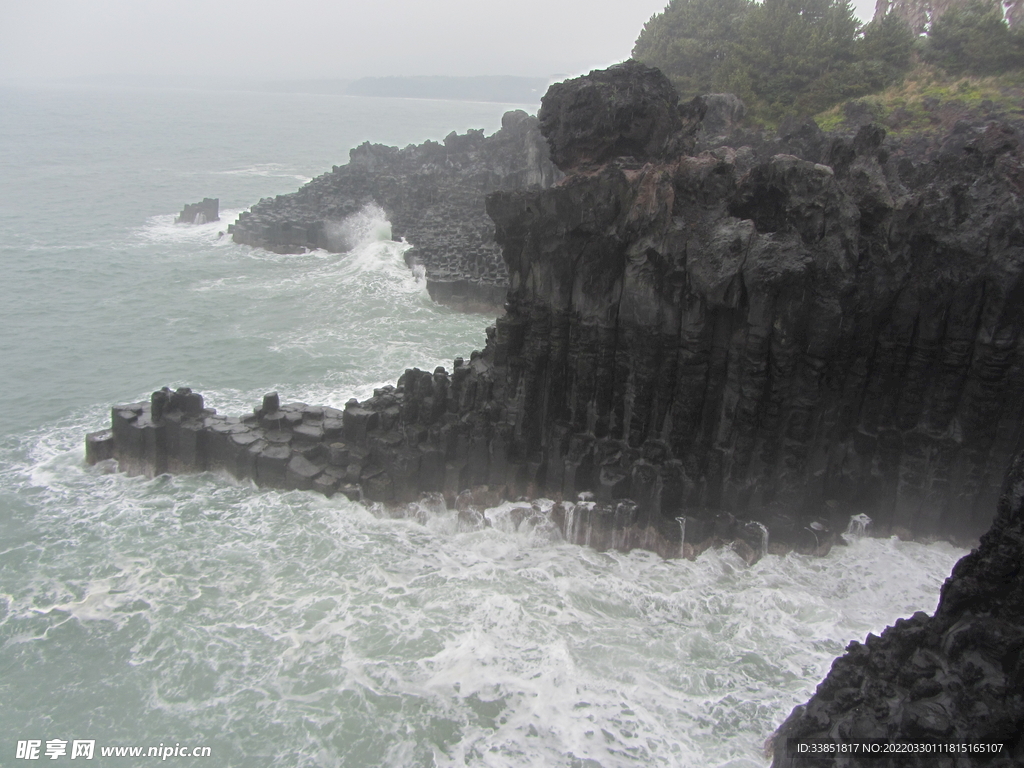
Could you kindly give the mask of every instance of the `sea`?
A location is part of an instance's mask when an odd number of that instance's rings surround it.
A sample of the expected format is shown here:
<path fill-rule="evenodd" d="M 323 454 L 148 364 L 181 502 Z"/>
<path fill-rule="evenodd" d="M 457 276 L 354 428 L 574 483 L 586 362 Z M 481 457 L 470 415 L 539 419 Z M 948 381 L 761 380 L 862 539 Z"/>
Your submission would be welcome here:
<path fill-rule="evenodd" d="M 289 192 L 346 159 L 363 140 L 401 146 L 475 128 L 496 131 L 503 112 L 523 105 L 275 93 L 51 85 L 0 89 L 0 766 L 88 758 L 110 765 L 181 764 L 241 768 L 360 768 L 364 766 L 765 767 L 765 741 L 796 705 L 805 701 L 847 644 L 936 603 L 939 588 L 963 549 L 855 534 L 825 557 L 769 555 L 750 567 L 731 549 L 706 551 L 694 561 L 568 545 L 549 524 L 510 525 L 507 505 L 486 511 L 490 526 L 465 528 L 454 513 L 428 504 L 402 520 L 338 497 L 263 489 L 219 475 L 133 477 L 84 463 L 84 434 L 108 426 L 111 404 L 139 401 L 160 387 L 190 386 L 222 413 L 243 414 L 273 390 L 285 401 L 342 406 L 416 367 L 429 370 L 482 347 L 491 317 L 438 307 L 406 267 L 382 209 L 371 207 L 345 222 L 352 251 L 280 255 L 236 244 L 225 233 L 230 221 L 261 198 Z M 175 225 L 181 207 L 206 197 L 220 198 L 220 222 Z"/>

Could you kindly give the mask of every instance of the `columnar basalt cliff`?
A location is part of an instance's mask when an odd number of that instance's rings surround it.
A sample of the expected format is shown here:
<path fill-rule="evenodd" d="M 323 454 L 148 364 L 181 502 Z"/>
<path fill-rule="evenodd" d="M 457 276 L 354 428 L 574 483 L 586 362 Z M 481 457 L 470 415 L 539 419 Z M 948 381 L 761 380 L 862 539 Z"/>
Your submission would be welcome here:
<path fill-rule="evenodd" d="M 440 143 L 429 141 L 402 149 L 366 143 L 350 151 L 350 162 L 314 179 L 295 193 L 262 200 L 229 228 L 234 241 L 284 253 L 296 253 L 315 248 L 341 252 L 355 245 L 345 240 L 343 221 L 369 204 L 381 205 L 388 217 L 395 239 L 405 238 L 415 247 L 405 255 L 410 263 L 424 266 L 429 290 L 435 300 L 450 303 L 476 302 L 501 307 L 507 287 L 507 271 L 493 236 L 493 226 L 484 209 L 484 197 L 492 191 L 548 187 L 562 176 L 548 159 L 547 146 L 538 130 L 537 119 L 520 110 L 505 113 L 500 130 L 487 138 L 480 129 L 460 135 L 453 132 Z"/>
<path fill-rule="evenodd" d="M 938 608 L 931 618 L 921 611 L 883 631 L 880 637 L 869 635 L 864 644 L 852 642 L 807 704 L 797 707 L 772 738 L 773 768 L 832 766 L 887 768 L 892 765 L 943 768 L 980 765 L 1000 768 L 1024 765 L 1024 456 L 1019 454 L 1010 470 L 992 530 L 982 536 L 980 546 L 958 562 L 943 587 Z M 904 744 L 920 750 L 920 744 L 949 745 L 961 751 L 952 754 L 903 752 L 896 756 L 875 755 L 865 758 L 848 750 L 845 755 L 811 758 L 800 752 L 798 744 L 870 743 L 871 739 L 883 745 Z"/>
<path fill-rule="evenodd" d="M 156 392 L 151 403 L 114 408 L 113 432 L 90 436 L 90 458 L 115 457 L 132 472 L 224 470 L 267 486 L 316 488 L 398 505 L 437 492 L 454 502 L 460 490 L 487 485 L 486 499 L 546 496 L 567 500 L 560 518 L 569 538 L 625 548 L 640 546 L 677 553 L 683 528 L 687 544 L 740 537 L 750 543 L 824 552 L 852 514 L 867 513 L 880 533 L 971 538 L 989 527 L 1002 476 L 1019 439 L 1024 388 L 1021 350 L 1024 162 L 1017 128 L 999 124 L 959 127 L 953 135 L 910 144 L 889 141 L 870 124 L 853 135 L 824 136 L 812 123 L 795 123 L 770 142 L 756 135 L 736 147 L 722 145 L 702 122 L 711 108 L 737 113 L 729 98 L 699 99 L 680 108 L 669 84 L 659 71 L 629 63 L 552 87 L 543 102 L 539 126 L 565 179 L 549 189 L 494 192 L 486 201 L 508 269 L 507 313 L 489 333 L 486 347 L 447 371 L 408 370 L 396 384 L 341 412 L 269 399 L 250 416 L 234 420 L 207 412 L 194 392 Z M 371 178 L 376 150 L 363 149 L 367 165 L 357 172 Z M 311 196 L 329 181 L 317 180 L 303 191 Z M 574 504 L 581 491 L 593 494 L 592 502 Z"/>
<path fill-rule="evenodd" d="M 1018 132 L 992 124 L 942 144 L 930 156 L 899 157 L 900 145 L 885 146 L 882 130 L 866 125 L 855 136 L 806 139 L 817 163 L 785 153 L 764 157 L 765 147 L 722 147 L 694 156 L 673 154 L 686 144 L 672 130 L 673 97 L 659 76 L 635 64 L 554 86 L 544 100 L 539 120 L 566 181 L 542 193 L 497 193 L 487 201 L 510 271 L 509 313 L 497 326 L 508 360 L 507 385 L 518 453 L 544 463 L 543 488 L 569 493 L 586 486 L 609 498 L 632 497 L 662 516 L 717 508 L 761 520 L 784 538 L 806 517 L 868 513 L 882 530 L 976 536 L 988 527 L 1001 479 L 1020 434 L 1023 377 L 1020 338 L 1024 257 L 1020 194 L 1024 177 Z"/>

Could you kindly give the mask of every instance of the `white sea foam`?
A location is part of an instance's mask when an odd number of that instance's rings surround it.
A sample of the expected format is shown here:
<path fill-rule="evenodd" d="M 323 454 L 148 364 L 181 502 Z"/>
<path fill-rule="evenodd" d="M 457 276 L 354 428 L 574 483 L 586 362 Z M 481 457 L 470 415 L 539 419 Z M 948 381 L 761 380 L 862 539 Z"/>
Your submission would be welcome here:
<path fill-rule="evenodd" d="M 868 534 L 872 521 L 868 515 L 864 514 L 851 515 L 846 531 L 842 535 L 847 540 L 860 538 Z"/>
<path fill-rule="evenodd" d="M 805 699 L 845 644 L 918 609 L 933 610 L 941 581 L 960 552 L 949 546 L 861 538 L 823 558 L 767 556 L 750 568 L 730 549 L 706 552 L 695 561 L 664 561 L 649 552 L 600 553 L 536 533 L 550 500 L 536 506 L 508 503 L 483 511 L 488 524 L 461 526 L 458 515 L 436 502 L 420 505 L 409 520 L 375 516 L 351 502 L 306 493 L 265 491 L 206 475 L 145 480 L 84 471 L 69 426 L 37 436 L 16 473 L 41 498 L 37 514 L 20 520 L 33 542 L 0 565 L 9 608 L 0 614 L 1 654 L 10 663 L 27 643 L 49 655 L 75 655 L 76 625 L 124 665 L 108 707 L 148 730 L 170 721 L 198 729 L 211 719 L 232 723 L 233 739 L 218 746 L 239 765 L 257 765 L 256 755 L 274 754 L 291 766 L 381 764 L 383 754 L 410 764 L 522 766 L 648 766 L 763 765 L 760 744 L 796 703 Z M 17 567 L 28 556 L 35 567 Z"/>
<path fill-rule="evenodd" d="M 357 246 L 348 254 L 348 260 L 343 263 L 344 272 L 351 274 L 363 274 L 376 276 L 380 278 L 366 287 L 394 291 L 427 297 L 426 286 L 422 273 L 418 274 L 409 269 L 404 259 L 404 253 L 411 247 L 408 243 L 387 240 L 367 242 Z"/>
<path fill-rule="evenodd" d="M 218 174 L 229 176 L 276 178 L 286 178 L 296 180 L 304 184 L 310 181 L 311 177 L 296 173 L 285 165 L 278 163 L 260 163 L 248 167 L 214 172 Z"/>

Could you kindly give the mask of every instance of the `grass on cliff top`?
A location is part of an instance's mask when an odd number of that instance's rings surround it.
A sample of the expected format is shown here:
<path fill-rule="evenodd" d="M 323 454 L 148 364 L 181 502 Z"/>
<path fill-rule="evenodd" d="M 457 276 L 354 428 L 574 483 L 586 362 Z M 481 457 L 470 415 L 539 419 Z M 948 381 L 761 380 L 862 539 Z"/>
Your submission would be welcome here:
<path fill-rule="evenodd" d="M 960 119 L 1018 120 L 1024 117 L 1024 69 L 989 77 L 952 76 L 935 67 L 919 64 L 909 72 L 903 81 L 881 92 L 838 105 L 813 117 L 822 130 L 829 131 L 845 128 L 864 121 L 858 118 L 869 112 L 873 121 L 885 126 L 891 135 L 900 136 L 948 129 Z"/>

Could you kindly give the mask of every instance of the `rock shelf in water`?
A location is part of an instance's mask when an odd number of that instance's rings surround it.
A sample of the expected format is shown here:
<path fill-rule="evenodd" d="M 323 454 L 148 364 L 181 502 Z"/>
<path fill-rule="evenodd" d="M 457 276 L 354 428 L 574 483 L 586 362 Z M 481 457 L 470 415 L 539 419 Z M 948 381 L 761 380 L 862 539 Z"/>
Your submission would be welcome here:
<path fill-rule="evenodd" d="M 88 434 L 85 454 L 89 465 L 115 459 L 122 472 L 153 477 L 165 473 L 223 472 L 265 487 L 343 494 L 353 500 L 385 503 L 393 514 L 401 514 L 403 505 L 421 501 L 471 514 L 516 498 L 526 502 L 521 511 L 534 514 L 527 499 L 537 495 L 536 468 L 515 461 L 497 444 L 445 417 L 458 405 L 478 401 L 486 408 L 493 382 L 491 367 L 481 355 L 469 363 L 456 359 L 453 372 L 408 370 L 395 387 L 384 387 L 362 404 L 352 400 L 344 410 L 298 403 L 281 403 L 277 393 L 268 394 L 252 414 L 232 418 L 205 407 L 203 397 L 187 388 L 155 391 L 150 401 L 114 406 L 111 429 Z M 600 494 L 596 500 L 558 502 L 546 517 L 558 527 L 567 541 L 600 549 L 650 549 L 668 557 L 692 555 L 712 545 L 730 542 L 749 563 L 764 555 L 768 542 L 765 527 L 724 514 L 690 521 L 685 546 L 679 521 L 653 517 L 631 500 Z M 824 554 L 835 542 L 835 535 L 820 524 L 791 540 L 788 547 L 809 553 Z"/>

